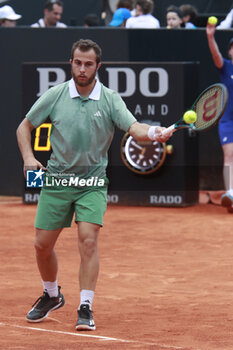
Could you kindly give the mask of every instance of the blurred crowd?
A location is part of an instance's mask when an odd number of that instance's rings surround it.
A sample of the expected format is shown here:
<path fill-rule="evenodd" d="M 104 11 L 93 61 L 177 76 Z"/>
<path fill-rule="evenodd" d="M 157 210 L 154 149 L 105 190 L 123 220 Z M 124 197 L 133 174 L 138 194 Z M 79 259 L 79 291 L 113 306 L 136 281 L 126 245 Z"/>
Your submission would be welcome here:
<path fill-rule="evenodd" d="M 150 0 L 117 0 L 109 2 L 108 0 L 103 0 L 103 9 L 101 15 L 99 15 L 92 13 L 87 14 L 83 20 L 83 27 L 91 27 L 104 26 L 120 28 L 150 28 L 154 29 L 161 28 L 160 20 L 156 16 L 156 8 L 154 8 L 154 1 Z M 181 28 L 194 29 L 197 27 L 198 9 L 194 6 L 190 4 L 184 4 L 179 7 L 171 4 L 166 10 L 164 17 L 166 24 L 163 28 L 173 29 Z M 61 0 L 48 0 L 41 11 L 42 16 L 34 23 L 29 25 L 34 28 L 49 27 L 65 28 L 69 25 L 61 21 L 63 12 L 64 4 Z M 9 5 L 0 6 L 0 26 L 5 27 L 15 27 L 23 15 L 16 13 L 14 9 Z M 233 10 L 232 8 L 225 18 L 221 21 L 217 27 L 217 29 L 223 29 L 232 28 L 233 24 Z"/>

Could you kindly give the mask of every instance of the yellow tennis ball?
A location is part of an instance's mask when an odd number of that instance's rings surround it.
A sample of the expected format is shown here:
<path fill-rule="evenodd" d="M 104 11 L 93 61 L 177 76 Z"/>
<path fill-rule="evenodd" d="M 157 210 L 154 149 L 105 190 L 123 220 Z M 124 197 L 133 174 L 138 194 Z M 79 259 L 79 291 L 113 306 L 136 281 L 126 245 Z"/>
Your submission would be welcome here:
<path fill-rule="evenodd" d="M 188 124 L 194 123 L 197 119 L 197 115 L 195 111 L 191 110 L 189 110 L 185 112 L 183 116 L 183 120 Z"/>
<path fill-rule="evenodd" d="M 218 21 L 218 19 L 214 16 L 210 16 L 208 19 L 208 23 L 212 25 L 216 25 Z"/>

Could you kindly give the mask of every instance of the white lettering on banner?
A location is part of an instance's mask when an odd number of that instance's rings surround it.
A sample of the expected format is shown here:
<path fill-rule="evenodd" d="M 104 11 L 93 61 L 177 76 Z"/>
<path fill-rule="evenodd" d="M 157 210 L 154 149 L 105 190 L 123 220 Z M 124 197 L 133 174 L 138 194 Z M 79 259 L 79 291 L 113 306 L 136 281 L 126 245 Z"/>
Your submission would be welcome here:
<path fill-rule="evenodd" d="M 135 107 L 134 112 L 133 112 L 135 116 L 138 115 L 147 115 L 145 114 L 149 115 L 147 116 L 154 115 L 158 116 L 160 112 L 161 116 L 163 116 L 168 115 L 168 105 L 162 104 L 159 108 L 159 105 L 155 110 L 155 105 L 147 104 L 149 105 L 143 105 L 137 104 Z"/>
<path fill-rule="evenodd" d="M 168 113 L 168 105 L 162 104 L 161 107 L 161 115 L 167 115 Z"/>
<path fill-rule="evenodd" d="M 161 97 L 166 95 L 168 91 L 168 74 L 166 70 L 162 68 L 156 68 L 150 67 L 152 68 L 145 68 L 140 72 L 139 77 L 139 90 L 143 96 L 150 97 Z M 123 97 L 127 97 L 131 96 L 135 93 L 136 89 L 136 74 L 133 69 L 129 68 L 119 67 L 109 67 L 105 69 L 108 73 L 108 87 L 113 90 L 119 93 Z M 150 74 L 155 73 L 154 75 L 158 81 L 158 91 L 150 91 Z M 125 91 L 120 91 L 119 80 L 119 73 L 123 73 L 125 76 Z"/>
<path fill-rule="evenodd" d="M 135 110 L 134 114 L 137 115 L 138 114 L 142 115 L 142 113 L 141 106 L 137 104 Z"/>
<path fill-rule="evenodd" d="M 27 203 L 37 203 L 39 198 L 39 194 L 38 193 L 34 194 L 30 193 L 25 193 L 24 196 L 24 201 Z"/>
<path fill-rule="evenodd" d="M 150 115 L 155 115 L 155 105 L 148 105 L 147 108 L 147 114 Z"/>
<path fill-rule="evenodd" d="M 118 203 L 119 201 L 119 196 L 117 195 L 107 195 L 107 202 L 110 203 Z"/>
<path fill-rule="evenodd" d="M 150 204 L 181 204 L 183 199 L 182 200 L 182 196 L 176 195 L 175 196 L 171 195 L 150 195 Z"/>
<path fill-rule="evenodd" d="M 145 68 L 140 72 L 139 77 L 139 84 L 140 90 L 142 94 L 143 95 L 147 97 L 161 97 L 166 95 L 168 91 L 168 74 L 165 69 L 161 68 Z M 151 92 L 149 88 L 149 83 L 150 79 L 149 78 L 151 73 L 157 73 L 158 77 L 158 91 L 156 92 Z"/>
<path fill-rule="evenodd" d="M 134 71 L 130 68 L 105 68 L 108 73 L 109 78 L 108 87 L 113 90 L 118 92 L 122 97 L 126 97 L 131 96 L 135 93 L 136 89 L 136 75 Z M 119 73 L 124 73 L 125 75 L 126 83 L 126 87 L 125 91 L 121 92 L 119 90 Z"/>
<path fill-rule="evenodd" d="M 51 87 L 52 87 L 58 84 L 65 82 L 66 78 L 66 74 L 64 70 L 60 68 L 46 68 L 43 67 L 35 69 L 38 71 L 39 75 L 39 91 L 37 94 L 38 98 L 39 97 Z M 56 79 L 52 81 L 50 81 L 50 73 L 54 73 L 56 75 Z"/>

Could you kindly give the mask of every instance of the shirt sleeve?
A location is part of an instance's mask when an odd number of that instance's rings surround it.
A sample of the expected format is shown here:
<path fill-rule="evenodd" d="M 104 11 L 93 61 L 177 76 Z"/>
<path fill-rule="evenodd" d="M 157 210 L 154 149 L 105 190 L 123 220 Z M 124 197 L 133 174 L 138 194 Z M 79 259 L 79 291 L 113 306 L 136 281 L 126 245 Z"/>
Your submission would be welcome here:
<path fill-rule="evenodd" d="M 156 17 L 155 20 L 155 28 L 160 28 L 160 22 Z"/>
<path fill-rule="evenodd" d="M 226 74 L 227 68 L 227 61 L 224 57 L 223 59 L 223 66 L 220 68 L 216 68 L 218 72 L 220 75 L 220 77 L 222 77 Z"/>
<path fill-rule="evenodd" d="M 127 19 L 125 27 L 127 28 L 131 28 L 131 23 L 132 23 L 131 19 L 133 17 L 128 18 L 130 19 Z"/>
<path fill-rule="evenodd" d="M 118 93 L 114 92 L 112 96 L 112 118 L 113 122 L 117 125 L 117 127 L 126 132 L 127 132 L 133 123 L 137 121 L 135 117 L 132 114 L 127 108 L 125 103 L 122 99 Z"/>
<path fill-rule="evenodd" d="M 53 90 L 53 88 L 51 88 L 45 92 L 34 104 L 26 115 L 26 116 L 33 126 L 36 128 L 40 125 L 47 119 L 51 112 L 54 106 L 55 102 L 55 98 Z"/>
<path fill-rule="evenodd" d="M 232 27 L 233 17 L 233 8 L 228 14 L 225 19 L 221 22 L 219 26 L 217 26 L 217 29 L 227 29 Z"/>

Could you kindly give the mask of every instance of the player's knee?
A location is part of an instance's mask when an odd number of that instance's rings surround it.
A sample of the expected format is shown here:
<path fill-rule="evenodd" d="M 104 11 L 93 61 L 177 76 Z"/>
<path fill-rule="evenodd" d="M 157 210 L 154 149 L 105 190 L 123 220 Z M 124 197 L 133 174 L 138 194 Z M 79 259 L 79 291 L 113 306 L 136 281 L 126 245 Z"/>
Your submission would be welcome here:
<path fill-rule="evenodd" d="M 42 242 L 38 240 L 35 240 L 34 245 L 35 250 L 37 255 L 41 256 L 45 256 L 45 257 L 50 255 L 52 251 L 52 249 Z"/>
<path fill-rule="evenodd" d="M 225 148 L 224 151 L 224 162 L 230 164 L 232 163 L 233 159 L 233 147 L 227 147 L 229 148 Z"/>
<path fill-rule="evenodd" d="M 82 256 L 85 257 L 89 258 L 94 255 L 97 251 L 97 243 L 95 239 L 89 238 L 87 238 L 83 240 L 82 245 Z"/>

